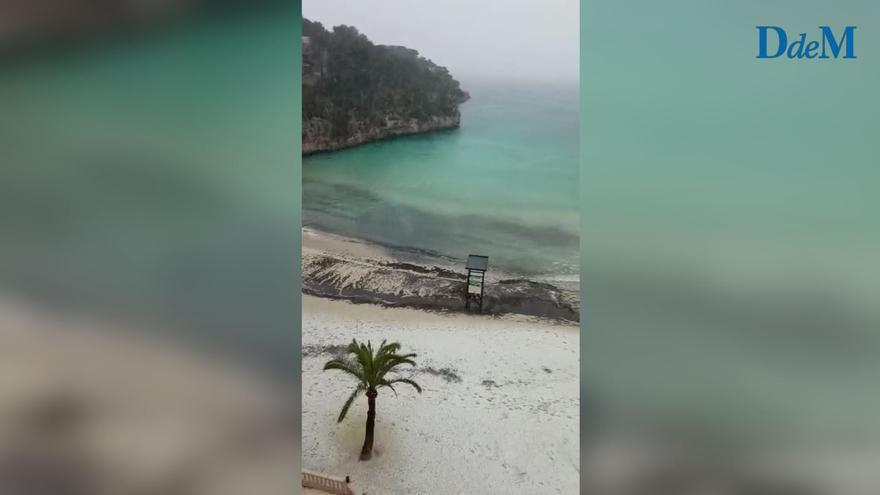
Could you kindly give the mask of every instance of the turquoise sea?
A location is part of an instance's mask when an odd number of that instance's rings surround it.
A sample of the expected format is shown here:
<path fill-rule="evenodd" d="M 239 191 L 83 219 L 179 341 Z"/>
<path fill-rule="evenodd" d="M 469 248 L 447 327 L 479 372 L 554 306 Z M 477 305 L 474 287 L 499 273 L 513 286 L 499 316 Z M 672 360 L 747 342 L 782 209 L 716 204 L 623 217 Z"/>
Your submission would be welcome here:
<path fill-rule="evenodd" d="M 460 107 L 462 117 L 459 129 L 379 141 L 340 151 L 304 157 L 302 173 L 303 226 L 373 242 L 434 259 L 453 263 L 465 259 L 469 253 L 489 255 L 491 267 L 508 274 L 560 281 L 578 281 L 579 266 L 579 93 L 578 85 L 477 81 L 460 80 L 472 97 Z"/>

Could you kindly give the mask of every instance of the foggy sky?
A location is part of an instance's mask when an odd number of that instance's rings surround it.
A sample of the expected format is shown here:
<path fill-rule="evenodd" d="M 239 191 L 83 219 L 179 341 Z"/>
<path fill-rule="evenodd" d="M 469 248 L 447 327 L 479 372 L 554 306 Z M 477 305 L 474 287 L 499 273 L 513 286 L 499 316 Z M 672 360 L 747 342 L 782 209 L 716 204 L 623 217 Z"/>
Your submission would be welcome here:
<path fill-rule="evenodd" d="M 376 44 L 402 45 L 418 50 L 420 54 L 440 65 L 447 67 L 455 78 L 461 81 L 485 79 L 515 79 L 577 82 L 579 62 L 579 0 L 302 0 L 302 11 L 305 18 L 322 23 L 328 30 L 339 24 L 353 25 Z"/>

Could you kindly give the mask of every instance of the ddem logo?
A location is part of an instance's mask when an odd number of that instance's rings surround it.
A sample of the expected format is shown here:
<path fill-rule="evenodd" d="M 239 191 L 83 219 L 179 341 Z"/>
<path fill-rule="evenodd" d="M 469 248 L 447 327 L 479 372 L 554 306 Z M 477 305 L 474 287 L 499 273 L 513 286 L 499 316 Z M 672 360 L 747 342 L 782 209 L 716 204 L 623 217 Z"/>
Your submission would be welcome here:
<path fill-rule="evenodd" d="M 855 50 L 855 32 L 856 26 L 845 26 L 842 35 L 838 38 L 829 26 L 820 26 L 820 40 L 807 41 L 807 33 L 802 33 L 789 44 L 789 37 L 783 28 L 776 26 L 757 26 L 758 34 L 758 59 L 773 59 L 785 56 L 790 59 L 827 59 L 831 58 L 856 59 Z"/>

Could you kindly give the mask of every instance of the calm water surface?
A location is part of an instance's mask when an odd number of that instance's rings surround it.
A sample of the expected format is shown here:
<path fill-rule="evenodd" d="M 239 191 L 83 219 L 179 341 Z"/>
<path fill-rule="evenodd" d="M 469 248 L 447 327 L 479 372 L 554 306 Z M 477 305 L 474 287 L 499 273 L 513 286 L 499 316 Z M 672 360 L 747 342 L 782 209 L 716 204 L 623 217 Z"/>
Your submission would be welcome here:
<path fill-rule="evenodd" d="M 578 89 L 576 85 L 529 84 L 476 82 L 461 82 L 472 98 L 461 107 L 462 123 L 459 129 L 382 141 L 340 151 L 309 156 L 303 159 L 303 224 L 307 226 L 452 260 L 462 260 L 470 253 L 489 254 L 492 265 L 509 273 L 563 280 L 577 280 L 579 270 Z"/>

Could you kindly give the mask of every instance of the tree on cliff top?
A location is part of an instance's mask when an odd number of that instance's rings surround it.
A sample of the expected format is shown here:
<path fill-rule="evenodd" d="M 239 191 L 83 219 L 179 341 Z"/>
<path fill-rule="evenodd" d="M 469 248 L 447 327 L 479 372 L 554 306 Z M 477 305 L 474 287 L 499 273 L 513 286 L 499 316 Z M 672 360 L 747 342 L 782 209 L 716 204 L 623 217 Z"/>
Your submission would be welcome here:
<path fill-rule="evenodd" d="M 303 120 L 318 118 L 331 122 L 335 137 L 348 134 L 348 124 L 352 119 L 381 124 L 389 114 L 401 118 L 423 120 L 436 116 L 443 117 L 457 115 L 459 105 L 469 97 L 446 69 L 419 55 L 416 50 L 399 46 L 376 45 L 354 27 L 342 25 L 334 27 L 332 32 L 325 29 L 321 23 L 303 19 L 303 36 L 308 38 L 308 49 L 303 52 Z"/>

